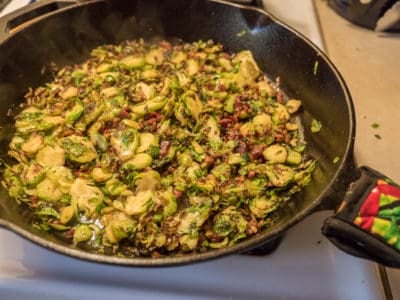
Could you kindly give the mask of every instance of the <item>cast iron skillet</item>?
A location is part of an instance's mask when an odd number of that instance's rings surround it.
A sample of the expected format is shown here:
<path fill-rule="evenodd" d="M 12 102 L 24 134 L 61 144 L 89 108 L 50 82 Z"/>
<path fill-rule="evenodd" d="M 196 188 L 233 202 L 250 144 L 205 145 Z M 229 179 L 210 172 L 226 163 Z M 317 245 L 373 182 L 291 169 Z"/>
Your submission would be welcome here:
<path fill-rule="evenodd" d="M 303 100 L 304 108 L 303 120 L 305 137 L 308 143 L 308 154 L 318 160 L 318 165 L 311 185 L 295 198 L 290 205 L 282 209 L 279 221 L 272 227 L 258 235 L 233 246 L 204 253 L 155 259 L 149 258 L 127 258 L 90 253 L 66 244 L 45 233 L 32 228 L 13 199 L 9 198 L 4 188 L 0 189 L 0 225 L 42 246 L 73 257 L 104 263 L 138 266 L 164 266 L 197 262 L 233 253 L 247 252 L 280 237 L 290 227 L 312 213 L 323 208 L 334 209 L 343 198 L 350 183 L 360 176 L 360 171 L 355 166 L 353 159 L 353 147 L 355 135 L 355 117 L 351 97 L 343 80 L 337 70 L 323 53 L 304 37 L 262 10 L 218 1 L 196 0 L 192 1 L 178 0 L 125 0 L 77 2 L 46 0 L 27 7 L 0 19 L 0 112 L 1 140 L 0 155 L 4 156 L 13 131 L 11 118 L 7 116 L 8 110 L 22 101 L 28 87 L 41 85 L 51 78 L 49 72 L 40 72 L 48 69 L 50 61 L 60 66 L 83 61 L 93 47 L 106 43 L 118 43 L 127 39 L 161 37 L 176 37 L 188 41 L 212 39 L 223 44 L 228 51 L 251 50 L 262 69 L 272 78 L 280 76 L 283 91 L 291 97 Z M 332 238 L 338 245 L 356 255 L 382 261 L 382 259 L 340 239 L 340 233 Z M 309 132 L 312 118 L 318 119 L 323 125 L 322 130 L 317 134 Z M 237 33 L 244 30 L 246 34 L 241 37 Z M 341 159 L 334 163 L 336 157 Z"/>

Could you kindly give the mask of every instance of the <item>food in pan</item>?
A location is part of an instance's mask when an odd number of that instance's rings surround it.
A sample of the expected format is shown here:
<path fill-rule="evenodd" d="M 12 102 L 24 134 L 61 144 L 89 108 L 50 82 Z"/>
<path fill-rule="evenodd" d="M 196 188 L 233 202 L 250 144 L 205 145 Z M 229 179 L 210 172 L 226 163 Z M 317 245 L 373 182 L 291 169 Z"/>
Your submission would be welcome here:
<path fill-rule="evenodd" d="M 58 70 L 53 81 L 29 91 L 15 118 L 15 133 L 9 145 L 9 155 L 14 161 L 5 164 L 3 182 L 9 193 L 29 214 L 33 226 L 48 231 L 77 246 L 99 253 L 139 257 L 156 257 L 206 251 L 233 245 L 273 225 L 274 213 L 310 182 L 315 162 L 307 157 L 298 116 L 302 101 L 284 98 L 277 83 L 273 83 L 262 74 L 251 52 L 227 53 L 220 44 L 209 41 L 172 43 L 164 40 L 148 44 L 141 40 L 132 40 L 116 45 L 104 45 L 92 50 L 90 58 L 86 62 Z"/>

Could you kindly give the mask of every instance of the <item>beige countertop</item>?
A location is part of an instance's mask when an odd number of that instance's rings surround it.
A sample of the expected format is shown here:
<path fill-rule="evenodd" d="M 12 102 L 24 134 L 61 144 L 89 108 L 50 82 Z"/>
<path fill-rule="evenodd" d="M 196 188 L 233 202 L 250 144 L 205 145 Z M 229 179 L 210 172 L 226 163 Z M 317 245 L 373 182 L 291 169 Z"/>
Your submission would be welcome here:
<path fill-rule="evenodd" d="M 357 129 L 356 133 L 355 154 L 358 165 L 367 165 L 376 169 L 400 183 L 400 132 L 400 123 L 398 119 L 400 107 L 400 35 L 379 33 L 356 26 L 336 14 L 328 5 L 327 1 L 315 0 L 315 4 L 321 25 L 322 32 L 328 55 L 339 70 L 347 83 L 353 98 L 356 112 Z M 375 129 L 372 126 L 373 122 L 379 124 L 379 128 Z M 374 135 L 380 135 L 380 140 Z"/>
<path fill-rule="evenodd" d="M 314 0 L 321 27 L 327 54 L 339 70 L 347 83 L 353 98 L 356 112 L 356 120 L 357 124 L 355 150 L 355 155 L 358 165 L 367 165 L 376 169 L 400 184 L 400 119 L 400 34 L 387 34 L 374 32 L 354 25 L 337 15 L 328 5 L 327 1 L 321 0 Z M 400 299 L 400 270 L 387 269 L 393 299 Z M 379 124 L 379 128 L 372 128 L 373 123 Z M 380 135 L 380 140 L 374 135 Z"/>

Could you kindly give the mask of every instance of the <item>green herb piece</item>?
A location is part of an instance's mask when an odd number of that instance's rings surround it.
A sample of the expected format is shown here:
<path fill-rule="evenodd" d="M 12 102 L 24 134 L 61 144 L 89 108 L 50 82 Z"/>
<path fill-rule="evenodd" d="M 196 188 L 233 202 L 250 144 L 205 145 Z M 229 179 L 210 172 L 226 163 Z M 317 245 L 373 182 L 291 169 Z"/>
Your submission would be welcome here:
<path fill-rule="evenodd" d="M 243 30 L 239 31 L 236 35 L 237 37 L 241 37 L 245 35 L 247 32 L 244 28 Z"/>
<path fill-rule="evenodd" d="M 373 123 L 371 126 L 372 128 L 377 129 L 381 126 L 377 123 Z"/>
<path fill-rule="evenodd" d="M 319 63 L 318 61 L 315 61 L 313 69 L 313 71 L 314 77 L 316 75 L 318 71 Z"/>
<path fill-rule="evenodd" d="M 341 157 L 336 156 L 335 158 L 334 156 L 333 163 L 335 164 L 339 162 L 340 158 Z"/>
<path fill-rule="evenodd" d="M 315 119 L 313 119 L 311 123 L 311 132 L 316 133 L 320 131 L 322 127 L 322 126 L 321 122 Z"/>
<path fill-rule="evenodd" d="M 375 134 L 374 137 L 380 140 L 381 139 L 383 138 L 378 134 Z"/>

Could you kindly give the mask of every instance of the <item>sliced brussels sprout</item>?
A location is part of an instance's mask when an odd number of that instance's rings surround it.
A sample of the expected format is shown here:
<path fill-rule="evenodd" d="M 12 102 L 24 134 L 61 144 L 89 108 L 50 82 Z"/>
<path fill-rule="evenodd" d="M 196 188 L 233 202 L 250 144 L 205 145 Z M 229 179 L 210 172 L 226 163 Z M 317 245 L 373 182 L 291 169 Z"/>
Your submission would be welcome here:
<path fill-rule="evenodd" d="M 105 98 L 111 98 L 117 95 L 118 95 L 119 91 L 120 90 L 116 87 L 107 87 L 109 88 L 105 88 L 100 91 L 100 95 Z"/>
<path fill-rule="evenodd" d="M 288 153 L 287 158 L 286 160 L 288 164 L 295 165 L 299 165 L 302 161 L 302 157 L 301 153 L 298 152 L 293 150 L 289 150 Z"/>
<path fill-rule="evenodd" d="M 167 190 L 163 191 L 160 191 L 154 194 L 155 201 L 160 202 L 163 208 L 163 218 L 165 218 L 172 215 L 176 213 L 178 206 L 176 198 L 173 194 L 173 193 Z"/>
<path fill-rule="evenodd" d="M 45 201 L 56 202 L 62 200 L 64 194 L 67 194 L 73 182 L 73 176 L 71 170 L 65 167 L 59 166 L 55 167 L 52 167 L 47 170 L 46 176 L 42 181 L 37 184 L 36 188 L 37 196 L 41 199 Z"/>
<path fill-rule="evenodd" d="M 222 241 L 218 242 L 209 242 L 208 245 L 211 249 L 218 249 L 226 247 L 229 243 L 229 238 L 225 237 Z"/>
<path fill-rule="evenodd" d="M 161 97 L 156 97 L 144 103 L 135 105 L 131 107 L 132 112 L 140 116 L 147 114 L 147 113 L 157 111 L 161 109 L 165 106 L 168 101 L 168 100 Z"/>
<path fill-rule="evenodd" d="M 159 142 L 159 137 L 151 133 L 145 132 L 141 132 L 139 138 L 139 145 L 137 149 L 136 148 L 136 153 L 139 153 L 148 151 L 151 147 L 152 146 L 157 146 L 158 148 Z"/>
<path fill-rule="evenodd" d="M 21 146 L 21 150 L 29 157 L 34 157 L 39 150 L 43 145 L 44 141 L 44 135 L 33 132 L 29 137 L 26 142 L 24 142 Z"/>
<path fill-rule="evenodd" d="M 66 226 L 62 224 L 56 223 L 48 223 L 48 226 L 58 231 L 63 231 L 67 230 L 71 228 L 70 226 Z"/>
<path fill-rule="evenodd" d="M 230 207 L 225 208 L 221 213 L 217 215 L 214 221 L 213 230 L 216 233 L 220 236 L 223 237 L 239 235 L 245 232 L 247 227 L 247 222 L 243 215 L 233 206 L 228 206 Z"/>
<path fill-rule="evenodd" d="M 276 164 L 272 165 L 267 165 L 265 169 L 265 172 L 269 180 L 274 186 L 279 187 L 283 187 L 289 184 L 294 178 L 295 172 L 291 167 L 283 165 L 284 164 Z"/>
<path fill-rule="evenodd" d="M 78 89 L 77 88 L 73 86 L 70 86 L 66 88 L 59 94 L 62 99 L 65 100 L 70 99 L 68 98 L 76 97 L 78 93 Z"/>
<path fill-rule="evenodd" d="M 90 162 L 97 158 L 97 154 L 96 150 L 93 145 L 87 137 L 80 136 L 74 135 L 70 135 L 70 136 L 62 138 L 60 141 L 63 147 L 66 154 L 66 158 L 70 161 L 82 164 Z"/>
<path fill-rule="evenodd" d="M 28 188 L 32 188 L 34 187 L 41 181 L 46 177 L 46 170 L 39 164 L 31 163 L 33 164 L 27 165 L 26 166 L 24 172 L 23 177 L 22 177 L 25 184 Z"/>
<path fill-rule="evenodd" d="M 129 69 L 140 69 L 145 66 L 146 61 L 144 57 L 142 56 L 138 56 L 130 55 L 132 56 L 128 56 L 120 60 L 120 64 L 122 68 Z"/>
<path fill-rule="evenodd" d="M 234 63 L 238 63 L 239 65 L 239 72 L 238 72 L 236 80 L 239 86 L 243 87 L 253 83 L 255 80 L 260 74 L 260 70 L 250 50 L 245 50 L 236 54 L 233 60 Z"/>
<path fill-rule="evenodd" d="M 256 115 L 253 119 L 252 122 L 254 126 L 254 130 L 260 135 L 263 135 L 270 131 L 272 126 L 272 120 L 270 115 L 264 113 Z"/>
<path fill-rule="evenodd" d="M 5 183 L 7 186 L 9 196 L 15 198 L 19 201 L 21 196 L 22 197 L 23 197 L 25 193 L 25 191 L 23 183 L 19 177 L 9 168 L 8 168 L 4 170 L 4 175 L 3 173 Z"/>
<path fill-rule="evenodd" d="M 15 150 L 20 151 L 22 146 L 26 141 L 23 137 L 16 135 L 11 139 L 9 146 L 10 146 L 10 149 L 14 149 Z"/>
<path fill-rule="evenodd" d="M 139 83 L 135 85 L 135 97 L 140 100 L 143 101 L 148 100 L 154 97 L 155 95 L 155 90 L 153 85 L 150 85 L 143 82 L 139 82 Z"/>
<path fill-rule="evenodd" d="M 84 112 L 78 120 L 74 123 L 74 127 L 78 130 L 80 130 L 84 131 L 88 125 L 89 125 L 93 122 L 98 119 L 99 115 L 100 117 L 104 111 L 105 111 L 106 107 L 105 103 L 97 101 L 93 100 L 95 99 L 91 99 L 90 98 L 89 103 L 84 103 L 85 109 L 84 107 Z M 100 97 L 100 95 L 96 96 L 93 96 L 93 98 L 98 97 Z"/>
<path fill-rule="evenodd" d="M 35 215 L 43 216 L 47 217 L 54 218 L 58 219 L 60 217 L 60 213 L 59 215 L 58 211 L 51 207 L 45 206 L 44 207 L 40 207 L 35 211 Z"/>
<path fill-rule="evenodd" d="M 145 69 L 141 74 L 141 78 L 147 81 L 154 81 L 158 79 L 161 75 L 159 71 L 155 69 Z"/>
<path fill-rule="evenodd" d="M 104 182 L 106 181 L 112 177 L 112 173 L 107 170 L 104 169 L 99 167 L 95 167 L 97 168 L 93 168 L 92 173 L 93 180 L 97 182 Z"/>
<path fill-rule="evenodd" d="M 121 130 L 112 132 L 111 139 L 110 141 L 111 145 L 115 150 L 119 157 L 122 161 L 126 161 L 132 158 L 135 154 L 136 150 L 139 145 L 139 140 L 140 136 L 137 130 L 129 128 L 129 129 L 122 131 Z"/>
<path fill-rule="evenodd" d="M 77 69 L 78 70 L 74 70 L 71 74 L 72 79 L 75 86 L 79 86 L 82 80 L 83 79 L 87 76 L 87 72 L 83 70 Z"/>
<path fill-rule="evenodd" d="M 288 153 L 287 149 L 283 146 L 276 144 L 275 144 L 268 147 L 263 151 L 263 155 L 266 161 L 271 164 L 276 164 L 283 163 L 287 160 L 288 154 Z"/>
<path fill-rule="evenodd" d="M 189 151 L 184 151 L 183 153 L 179 153 L 177 157 L 178 161 L 180 167 L 186 169 L 190 167 L 193 163 L 193 159 L 192 156 Z"/>
<path fill-rule="evenodd" d="M 188 112 L 186 110 L 184 103 L 180 102 L 175 104 L 175 108 L 174 113 L 175 118 L 179 121 L 182 126 L 187 126 L 185 125 L 191 124 Z"/>
<path fill-rule="evenodd" d="M 223 107 L 223 105 L 222 101 L 229 96 L 228 92 L 226 91 L 219 91 L 205 89 L 204 88 L 203 93 L 206 98 L 208 98 L 207 105 L 212 108 L 219 109 Z"/>
<path fill-rule="evenodd" d="M 111 85 L 114 85 L 119 78 L 121 77 L 121 73 L 116 71 L 112 71 L 110 72 L 104 72 L 98 75 L 104 80 L 104 81 Z"/>
<path fill-rule="evenodd" d="M 179 87 L 183 89 L 187 87 L 191 80 L 190 79 L 185 73 L 178 71 L 175 74 L 176 78 L 178 81 L 178 83 Z"/>
<path fill-rule="evenodd" d="M 64 122 L 64 118 L 60 116 L 45 116 L 44 112 L 34 107 L 29 107 L 21 112 L 21 113 L 17 115 L 15 124 L 17 131 L 26 134 L 26 133 L 47 131 Z"/>
<path fill-rule="evenodd" d="M 279 204 L 278 197 L 274 194 L 267 196 L 259 196 L 255 198 L 252 199 L 249 204 L 249 208 L 252 213 L 258 218 L 263 218 L 278 208 Z"/>
<path fill-rule="evenodd" d="M 108 241 L 113 244 L 118 243 L 120 240 L 131 237 L 135 232 L 137 228 L 137 223 L 135 220 L 128 218 L 122 218 L 118 219 L 114 219 L 106 226 L 105 230 L 105 234 Z"/>
<path fill-rule="evenodd" d="M 205 178 L 201 178 L 195 181 L 193 181 L 190 183 L 190 187 L 195 190 L 211 195 L 213 193 L 214 193 L 217 183 L 217 182 L 216 178 L 212 175 L 209 175 Z"/>
<path fill-rule="evenodd" d="M 289 121 L 290 117 L 290 115 L 285 106 L 279 103 L 276 103 L 274 109 L 274 111 L 272 115 L 272 121 L 276 124 L 283 124 Z"/>
<path fill-rule="evenodd" d="M 309 161 L 306 165 L 304 170 L 300 171 L 299 171 L 294 175 L 294 179 L 297 183 L 298 185 L 302 187 L 306 186 L 310 183 L 311 179 L 312 172 L 313 172 L 316 166 L 316 162 L 314 161 Z"/>
<path fill-rule="evenodd" d="M 275 89 L 267 82 L 269 81 L 264 80 L 257 82 L 257 84 L 258 88 L 261 94 L 265 96 L 274 96 L 276 93 Z"/>
<path fill-rule="evenodd" d="M 96 213 L 96 207 L 103 202 L 104 196 L 100 188 L 95 186 L 91 185 L 89 181 L 81 178 L 76 178 L 70 189 L 71 201 L 71 205 L 74 207 L 78 207 L 79 210 L 84 212 L 86 215 L 90 216 Z"/>
<path fill-rule="evenodd" d="M 246 179 L 244 183 L 246 188 L 248 192 L 251 196 L 255 196 L 261 194 L 266 186 L 267 186 L 268 181 L 263 178 L 257 178 L 253 179 Z"/>
<path fill-rule="evenodd" d="M 101 64 L 97 66 L 96 71 L 97 73 L 101 73 L 113 71 L 113 70 L 115 66 L 115 64 L 109 63 L 101 63 Z"/>
<path fill-rule="evenodd" d="M 73 242 L 76 246 L 76 244 L 90 240 L 92 237 L 93 233 L 89 226 L 84 224 L 81 224 L 77 226 L 76 225 L 75 230 L 73 236 Z"/>
<path fill-rule="evenodd" d="M 150 166 L 152 163 L 152 157 L 150 154 L 144 153 L 140 153 L 136 154 L 130 159 L 124 163 L 122 167 L 125 169 L 132 170 L 141 170 L 145 168 Z"/>
<path fill-rule="evenodd" d="M 162 48 L 155 48 L 150 50 L 149 50 L 146 55 L 145 58 L 146 63 L 153 65 L 160 65 L 163 63 L 164 59 L 164 52 Z"/>
<path fill-rule="evenodd" d="M 189 76 L 193 76 L 199 72 L 199 64 L 197 60 L 192 59 L 188 59 L 187 62 L 186 72 Z"/>
<path fill-rule="evenodd" d="M 188 197 L 189 199 L 190 204 L 194 206 L 198 206 L 203 205 L 211 207 L 213 203 L 213 199 L 208 196 L 198 195 L 191 195 Z"/>
<path fill-rule="evenodd" d="M 159 173 L 155 171 L 147 171 L 149 172 L 144 172 L 140 173 L 134 177 L 135 187 L 136 185 L 136 191 L 140 191 L 151 190 L 153 191 L 157 189 L 160 185 L 161 177 Z"/>
<path fill-rule="evenodd" d="M 299 129 L 299 128 L 298 124 L 289 122 L 285 124 L 285 128 L 289 131 L 294 131 Z"/>
<path fill-rule="evenodd" d="M 186 92 L 186 93 L 182 95 L 182 98 L 184 103 L 186 107 L 186 110 L 190 112 L 191 117 L 197 122 L 199 122 L 200 118 L 200 114 L 201 114 L 203 109 L 203 105 L 199 97 L 196 93 L 192 92 Z"/>
<path fill-rule="evenodd" d="M 212 174 L 221 181 L 229 179 L 231 176 L 231 167 L 229 164 L 225 163 L 222 163 L 217 165 L 211 170 L 211 174 Z"/>
<path fill-rule="evenodd" d="M 73 107 L 68 111 L 66 111 L 65 116 L 66 122 L 67 124 L 71 124 L 75 122 L 82 114 L 84 110 L 84 106 L 82 102 L 82 101 L 77 98 L 75 98 L 75 103 Z"/>
<path fill-rule="evenodd" d="M 255 128 L 253 123 L 251 122 L 247 122 L 242 125 L 241 126 L 239 130 L 241 135 L 244 136 L 250 136 L 254 135 L 255 131 Z"/>
<path fill-rule="evenodd" d="M 229 95 L 225 102 L 224 109 L 224 110 L 229 113 L 232 114 L 235 112 L 235 97 L 236 99 L 237 95 Z"/>
<path fill-rule="evenodd" d="M 228 158 L 228 164 L 232 165 L 239 164 L 243 163 L 244 162 L 243 159 L 242 155 L 239 153 L 231 153 Z"/>
<path fill-rule="evenodd" d="M 64 207 L 61 210 L 60 217 L 59 219 L 62 224 L 66 224 L 70 222 L 73 218 L 75 214 L 75 209 L 72 205 Z"/>
<path fill-rule="evenodd" d="M 221 58 L 218 58 L 218 61 L 219 65 L 225 69 L 225 71 L 229 71 L 228 72 L 232 70 L 233 68 L 232 62 L 228 59 L 223 57 L 219 57 Z"/>
<path fill-rule="evenodd" d="M 172 62 L 177 65 L 178 65 L 184 61 L 185 61 L 187 60 L 187 56 L 185 52 L 181 51 L 176 51 L 178 52 L 173 52 L 170 58 L 171 62 Z"/>
<path fill-rule="evenodd" d="M 105 195 L 113 197 L 121 195 L 122 193 L 128 189 L 128 186 L 121 181 L 115 178 L 110 178 L 112 179 L 107 180 L 104 187 L 103 186 L 102 190 Z"/>
<path fill-rule="evenodd" d="M 198 162 L 202 162 L 205 156 L 205 151 L 203 147 L 197 142 L 192 140 L 190 150 L 191 150 L 191 154 L 194 160 Z"/>
<path fill-rule="evenodd" d="M 153 205 L 154 201 L 153 200 L 153 191 L 149 190 L 145 190 L 143 191 L 139 191 L 136 195 L 130 196 L 126 199 L 125 210 L 125 212 L 129 215 L 140 215 L 145 213 L 149 211 Z"/>
<path fill-rule="evenodd" d="M 289 99 L 286 103 L 286 108 L 289 113 L 292 114 L 296 113 L 300 108 L 302 104 L 302 102 L 301 100 L 293 99 Z"/>
<path fill-rule="evenodd" d="M 38 198 L 42 200 L 47 201 L 53 202 L 61 200 L 64 193 L 60 190 L 58 184 L 52 180 L 48 178 L 45 178 L 45 179 L 38 183 L 36 187 L 36 190 Z"/>
<path fill-rule="evenodd" d="M 196 232 L 203 224 L 208 218 L 210 214 L 210 207 L 205 205 L 200 205 L 198 206 L 193 206 L 186 209 L 182 212 L 179 218 L 180 222 L 177 229 L 177 234 L 195 234 Z"/>
<path fill-rule="evenodd" d="M 185 234 L 179 237 L 179 242 L 181 246 L 183 249 L 184 250 L 188 251 L 196 249 L 199 239 L 199 234 L 197 233 L 194 233 L 190 234 Z"/>
<path fill-rule="evenodd" d="M 51 167 L 64 166 L 65 164 L 65 156 L 66 154 L 63 148 L 57 145 L 53 146 L 48 145 L 40 149 L 36 155 L 36 160 L 39 165 L 46 167 Z"/>

